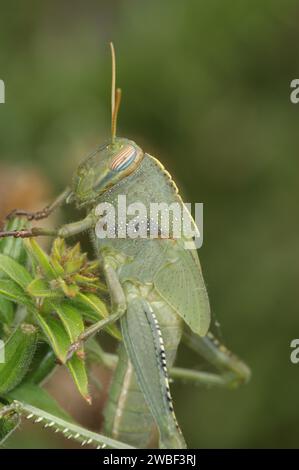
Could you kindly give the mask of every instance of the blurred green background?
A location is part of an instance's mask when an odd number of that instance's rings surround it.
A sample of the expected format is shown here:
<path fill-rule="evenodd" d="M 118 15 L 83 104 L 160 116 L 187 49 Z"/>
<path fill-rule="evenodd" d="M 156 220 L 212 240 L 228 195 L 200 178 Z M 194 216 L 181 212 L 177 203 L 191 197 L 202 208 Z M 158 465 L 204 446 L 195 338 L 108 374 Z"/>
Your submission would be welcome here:
<path fill-rule="evenodd" d="M 68 183 L 78 160 L 110 135 L 110 60 L 108 41 L 113 40 L 116 48 L 118 67 L 118 85 L 124 89 L 118 134 L 132 138 L 147 151 L 158 157 L 172 174 L 188 202 L 204 202 L 204 244 L 199 253 L 215 318 L 220 322 L 222 335 L 226 344 L 249 364 L 252 370 L 252 379 L 249 385 L 233 391 L 198 388 L 174 385 L 175 408 L 190 447 L 298 447 L 298 423 L 299 367 L 290 362 L 290 341 L 299 336 L 298 297 L 299 266 L 298 253 L 298 166 L 298 107 L 290 102 L 290 81 L 299 77 L 299 5 L 293 0 L 250 1 L 156 0 L 73 1 L 57 0 L 50 2 L 12 0 L 0 5 L 0 77 L 6 83 L 6 104 L 0 105 L 0 186 L 1 204 L 5 206 L 24 180 L 28 179 L 28 197 L 35 194 L 31 178 L 37 172 L 42 188 L 49 188 L 40 198 L 50 199 Z M 69 444 L 36 427 L 28 433 L 25 426 L 7 442 L 6 447 L 65 447 Z M 206 365 L 182 348 L 179 358 L 180 363 L 205 369 Z M 67 222 L 77 215 L 66 212 L 63 217 Z M 71 401 L 76 392 L 68 392 L 67 400 Z M 5 190 L 8 173 L 12 181 Z"/>

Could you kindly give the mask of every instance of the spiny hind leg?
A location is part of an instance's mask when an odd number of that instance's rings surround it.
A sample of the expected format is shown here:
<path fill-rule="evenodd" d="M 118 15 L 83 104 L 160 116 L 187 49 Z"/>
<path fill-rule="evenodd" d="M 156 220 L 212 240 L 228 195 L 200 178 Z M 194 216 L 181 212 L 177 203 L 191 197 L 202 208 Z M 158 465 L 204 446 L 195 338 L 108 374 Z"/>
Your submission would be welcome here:
<path fill-rule="evenodd" d="M 26 217 L 30 221 L 35 220 L 39 220 L 47 218 L 53 211 L 64 203 L 71 192 L 71 188 L 66 188 L 53 202 L 53 203 L 47 206 L 41 210 L 36 212 L 32 212 L 24 210 L 19 209 L 15 209 L 8 214 L 6 218 L 11 219 L 18 216 L 22 216 Z"/>
<path fill-rule="evenodd" d="M 188 347 L 205 359 L 218 370 L 218 373 L 203 372 L 199 371 L 179 368 L 173 368 L 171 371 L 172 378 L 196 384 L 214 385 L 222 387 L 233 388 L 249 381 L 251 373 L 247 365 L 231 352 L 215 338 L 212 333 L 208 333 L 204 338 L 188 331 L 184 333 L 182 340 Z"/>
<path fill-rule="evenodd" d="M 107 326 L 112 324 L 119 320 L 126 311 L 126 298 L 122 287 L 120 283 L 116 272 L 112 264 L 109 260 L 104 258 L 103 269 L 104 274 L 110 294 L 112 307 L 111 310 L 111 314 L 106 318 L 97 322 L 89 327 L 81 334 L 76 342 L 72 344 L 68 352 L 67 359 L 70 359 L 74 353 L 82 348 L 82 343 L 92 336 L 100 331 Z"/>
<path fill-rule="evenodd" d="M 173 405 L 169 386 L 165 347 L 157 316 L 154 311 L 151 304 L 139 287 L 128 281 L 124 286 L 128 305 L 126 314 L 121 318 L 121 327 L 124 344 L 129 358 L 131 362 L 137 378 L 137 381 L 159 430 L 161 448 L 186 448 L 185 442 L 174 413 Z"/>

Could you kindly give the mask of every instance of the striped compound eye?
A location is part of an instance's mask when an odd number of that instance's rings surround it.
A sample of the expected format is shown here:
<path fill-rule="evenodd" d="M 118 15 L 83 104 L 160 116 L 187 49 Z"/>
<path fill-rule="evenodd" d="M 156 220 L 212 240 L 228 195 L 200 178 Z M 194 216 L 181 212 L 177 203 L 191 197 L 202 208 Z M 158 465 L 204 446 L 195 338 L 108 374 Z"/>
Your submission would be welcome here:
<path fill-rule="evenodd" d="M 122 171 L 129 167 L 134 160 L 135 160 L 137 152 L 135 148 L 131 145 L 127 145 L 118 152 L 114 157 L 110 164 L 110 169 L 117 172 Z"/>

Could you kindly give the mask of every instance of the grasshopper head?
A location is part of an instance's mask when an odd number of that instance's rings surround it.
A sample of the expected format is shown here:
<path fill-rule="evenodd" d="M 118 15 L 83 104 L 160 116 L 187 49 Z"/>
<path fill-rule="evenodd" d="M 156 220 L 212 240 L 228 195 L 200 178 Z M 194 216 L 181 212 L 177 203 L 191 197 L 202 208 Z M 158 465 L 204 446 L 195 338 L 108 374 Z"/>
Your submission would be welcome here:
<path fill-rule="evenodd" d="M 144 155 L 143 151 L 132 141 L 125 138 L 120 138 L 116 137 L 116 126 L 121 97 L 121 90 L 115 87 L 115 78 L 116 74 L 115 67 L 115 53 L 113 44 L 110 43 L 112 58 L 112 76 L 111 99 L 111 141 L 100 147 L 90 155 L 86 159 L 79 167 L 74 177 L 73 181 L 72 196 L 71 200 L 75 199 L 78 207 L 80 207 L 93 204 L 103 193 L 136 170 L 140 163 Z"/>
<path fill-rule="evenodd" d="M 115 185 L 121 180 L 136 170 L 140 163 L 144 155 L 142 150 L 133 141 L 123 138 L 115 138 L 112 142 L 105 144 L 97 149 L 82 162 L 74 176 L 73 183 L 73 192 L 78 208 L 92 203 L 97 200 L 100 195 Z"/>

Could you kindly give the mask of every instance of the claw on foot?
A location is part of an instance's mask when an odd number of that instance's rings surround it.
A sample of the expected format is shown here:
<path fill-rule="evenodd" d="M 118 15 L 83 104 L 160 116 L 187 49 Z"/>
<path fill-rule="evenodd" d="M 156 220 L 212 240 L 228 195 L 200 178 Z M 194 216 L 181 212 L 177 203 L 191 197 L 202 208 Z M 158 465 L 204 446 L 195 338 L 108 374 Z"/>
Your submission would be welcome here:
<path fill-rule="evenodd" d="M 82 349 L 81 351 L 76 351 L 76 355 L 80 358 L 78 359 L 84 360 L 85 358 L 85 353 Z"/>

